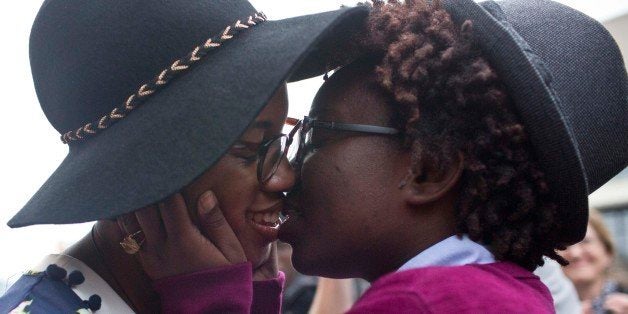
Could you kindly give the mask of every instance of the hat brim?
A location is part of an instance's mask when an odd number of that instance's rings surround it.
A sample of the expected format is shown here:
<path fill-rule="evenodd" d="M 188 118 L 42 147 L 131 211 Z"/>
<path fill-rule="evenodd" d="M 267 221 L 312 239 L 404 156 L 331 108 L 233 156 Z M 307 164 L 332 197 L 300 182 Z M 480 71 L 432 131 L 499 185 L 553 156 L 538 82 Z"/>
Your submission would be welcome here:
<path fill-rule="evenodd" d="M 558 214 L 561 221 L 561 241 L 566 244 L 578 242 L 585 236 L 588 216 L 588 191 L 584 168 L 576 141 L 568 121 L 560 107 L 560 99 L 551 86 L 549 73 L 540 73 L 545 70 L 541 56 L 534 55 L 534 51 L 518 33 L 504 14 L 496 2 L 488 1 L 479 4 L 471 0 L 444 1 L 444 6 L 458 25 L 467 20 L 473 21 L 473 34 L 483 53 L 505 84 L 534 147 L 536 156 L 548 180 L 558 208 Z M 546 5 L 559 5 L 547 1 Z"/>
<path fill-rule="evenodd" d="M 213 165 L 256 117 L 278 88 L 290 78 L 301 79 L 321 73 L 326 48 L 348 42 L 368 13 L 367 7 L 357 7 L 275 21 L 267 21 L 245 31 L 199 62 L 185 74 L 173 81 L 165 89 L 154 95 L 132 113 L 100 134 L 81 144 L 70 145 L 70 152 L 57 169 L 21 210 L 7 223 L 11 228 L 37 224 L 56 224 L 79 223 L 118 216 L 158 201 L 179 190 Z"/>

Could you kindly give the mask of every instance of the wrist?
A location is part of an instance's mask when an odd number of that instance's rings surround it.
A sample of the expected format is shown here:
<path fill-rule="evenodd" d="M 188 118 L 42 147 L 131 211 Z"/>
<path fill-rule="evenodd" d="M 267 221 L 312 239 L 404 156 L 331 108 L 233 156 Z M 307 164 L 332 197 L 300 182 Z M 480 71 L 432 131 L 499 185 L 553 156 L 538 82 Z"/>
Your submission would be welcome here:
<path fill-rule="evenodd" d="M 249 311 L 253 295 L 251 276 L 251 263 L 245 262 L 228 266 L 211 268 L 201 271 L 168 277 L 153 282 L 153 286 L 159 295 L 164 313 L 178 313 L 182 312 L 199 313 L 206 309 L 222 309 L 226 312 L 233 312 L 244 313 Z"/>

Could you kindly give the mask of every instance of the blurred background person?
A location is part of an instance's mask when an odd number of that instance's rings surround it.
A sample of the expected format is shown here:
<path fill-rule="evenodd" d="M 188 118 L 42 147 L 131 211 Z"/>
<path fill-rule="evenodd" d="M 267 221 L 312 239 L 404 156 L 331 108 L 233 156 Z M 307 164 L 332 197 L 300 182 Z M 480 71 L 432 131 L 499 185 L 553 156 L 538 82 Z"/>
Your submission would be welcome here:
<path fill-rule="evenodd" d="M 621 263 L 617 262 L 616 251 L 612 237 L 598 210 L 590 209 L 587 231 L 584 240 L 567 248 L 561 255 L 569 262 L 568 266 L 562 267 L 565 274 L 574 284 L 581 302 L 583 313 L 628 313 L 628 302 L 627 285 L 625 269 L 620 268 Z"/>

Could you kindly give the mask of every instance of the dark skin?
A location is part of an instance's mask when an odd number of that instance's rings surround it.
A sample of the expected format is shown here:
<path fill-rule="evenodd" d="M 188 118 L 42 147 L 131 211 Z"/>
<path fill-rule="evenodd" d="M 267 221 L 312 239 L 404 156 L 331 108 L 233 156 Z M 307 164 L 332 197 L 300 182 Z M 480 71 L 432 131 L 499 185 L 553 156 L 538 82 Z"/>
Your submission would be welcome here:
<path fill-rule="evenodd" d="M 371 281 L 400 267 L 403 263 L 423 250 L 455 233 L 454 202 L 462 168 L 462 157 L 458 155 L 458 162 L 441 171 L 428 162 L 420 164 L 418 173 L 409 172 L 412 163 L 409 150 L 403 147 L 399 138 L 320 129 L 313 132 L 312 139 L 314 149 L 306 157 L 302 167 L 299 185 L 288 197 L 287 208 L 296 210 L 280 230 L 280 238 L 293 246 L 293 262 L 297 270 L 306 274 L 337 278 L 358 277 Z M 341 70 L 326 82 L 318 93 L 311 110 L 311 116 L 322 121 L 329 121 L 390 126 L 390 116 L 384 95 L 374 82 L 374 76 L 370 70 L 350 66 Z"/>
<path fill-rule="evenodd" d="M 412 257 L 438 242 L 454 234 L 456 221 L 454 207 L 464 158 L 458 153 L 451 166 L 443 169 L 427 161 L 421 162 L 415 172 L 411 172 L 412 159 L 409 149 L 403 146 L 400 138 L 320 129 L 314 131 L 312 138 L 313 148 L 306 156 L 300 174 L 300 181 L 288 195 L 286 209 L 291 217 L 280 228 L 280 238 L 294 247 L 292 260 L 296 269 L 305 274 L 337 278 L 360 277 L 370 281 L 395 270 Z M 390 116 L 384 95 L 374 82 L 372 72 L 361 68 L 349 66 L 338 72 L 323 85 L 314 102 L 311 116 L 320 120 L 390 126 Z M 166 268 L 176 265 L 161 264 Z"/>
<path fill-rule="evenodd" d="M 300 174 L 300 181 L 289 194 L 286 209 L 291 217 L 280 227 L 280 238 L 293 246 L 293 263 L 296 269 L 305 274 L 337 278 L 360 277 L 372 282 L 384 274 L 394 271 L 412 257 L 455 233 L 456 221 L 454 207 L 464 158 L 458 153 L 452 165 L 443 169 L 426 161 L 419 164 L 412 173 L 411 152 L 395 137 L 320 130 L 313 132 L 312 143 L 315 148 L 307 153 Z M 311 116 L 320 120 L 388 126 L 391 119 L 384 96 L 375 84 L 372 72 L 356 67 L 349 66 L 337 73 L 324 84 L 314 101 Z M 201 254 L 193 247 L 187 246 L 187 251 L 174 253 L 147 244 L 145 251 L 166 257 L 159 265 L 161 270 L 172 275 L 181 274 L 180 265 L 183 261 L 193 264 L 186 259 L 172 259 L 167 256 L 195 256 L 206 260 L 204 264 L 220 266 L 235 263 L 224 256 Z M 182 243 L 196 239 L 198 234 L 216 234 L 206 239 L 217 246 L 236 236 L 225 231 L 230 225 L 208 224 L 202 232 L 184 232 L 177 242 Z M 156 238 L 164 238 L 169 233 L 162 228 L 143 228 L 148 236 L 153 233 Z M 181 214 L 177 220 L 182 229 L 190 230 L 199 228 Z M 182 201 L 178 206 L 169 205 L 166 209 L 170 211 L 175 208 L 184 213 Z M 222 228 L 223 232 L 210 231 Z M 145 263 L 144 254 L 140 254 Z"/>
<path fill-rule="evenodd" d="M 113 220 L 103 220 L 96 223 L 93 231 L 95 247 L 90 234 L 64 252 L 82 261 L 99 275 L 138 313 L 155 313 L 160 311 L 158 296 L 152 287 L 152 281 L 179 274 L 189 273 L 207 268 L 235 264 L 248 261 L 253 265 L 253 273 L 255 281 L 277 277 L 275 233 L 259 233 L 251 217 L 262 212 L 275 218 L 283 206 L 283 192 L 288 190 L 294 183 L 294 173 L 285 159 L 272 178 L 263 184 L 257 181 L 256 153 L 260 143 L 281 133 L 287 113 L 287 96 L 284 84 L 276 93 L 255 120 L 228 152 L 211 168 L 176 194 L 162 201 Z M 137 254 L 129 255 L 122 250 L 119 243 L 125 236 L 141 229 L 146 240 Z"/>
<path fill-rule="evenodd" d="M 117 294 L 133 309 L 139 313 L 151 313 L 159 312 L 159 298 L 152 287 L 150 277 L 141 269 L 141 265 L 137 259 L 121 250 L 117 242 L 111 239 L 122 239 L 126 234 L 122 232 L 116 221 L 102 220 L 94 224 L 94 240 L 99 249 L 94 248 L 90 233 L 67 249 L 64 254 L 74 257 L 86 264 L 108 283 Z M 99 250 L 102 254 L 103 260 L 99 254 Z"/>
<path fill-rule="evenodd" d="M 336 278 L 360 277 L 370 281 L 395 270 L 413 256 L 455 233 L 455 215 L 454 206 L 464 158 L 459 153 L 450 167 L 442 169 L 428 162 L 421 163 L 416 172 L 410 172 L 412 162 L 410 152 L 397 137 L 322 130 L 314 131 L 312 138 L 314 148 L 306 155 L 297 185 L 288 195 L 286 209 L 291 217 L 280 228 L 280 238 L 294 247 L 292 260 L 296 269 L 305 274 Z M 323 85 L 314 102 L 310 116 L 321 120 L 389 126 L 390 117 L 384 95 L 374 82 L 373 72 L 357 67 L 349 66 L 338 72 Z M 177 268 L 166 263 L 161 268 Z"/>

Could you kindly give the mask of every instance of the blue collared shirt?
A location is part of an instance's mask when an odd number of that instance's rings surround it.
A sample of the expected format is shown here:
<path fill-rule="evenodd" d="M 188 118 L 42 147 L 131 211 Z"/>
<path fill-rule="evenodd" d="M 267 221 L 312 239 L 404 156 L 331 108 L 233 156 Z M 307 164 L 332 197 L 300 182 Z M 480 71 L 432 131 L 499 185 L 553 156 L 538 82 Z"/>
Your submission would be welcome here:
<path fill-rule="evenodd" d="M 397 270 L 400 271 L 431 266 L 458 266 L 470 264 L 486 264 L 495 262 L 494 256 L 483 246 L 469 239 L 467 235 L 463 235 L 462 239 L 456 236 L 449 237 L 437 243 L 423 251 L 409 260 Z"/>

